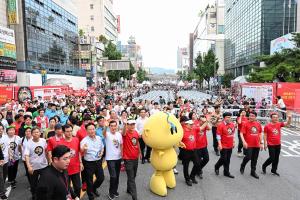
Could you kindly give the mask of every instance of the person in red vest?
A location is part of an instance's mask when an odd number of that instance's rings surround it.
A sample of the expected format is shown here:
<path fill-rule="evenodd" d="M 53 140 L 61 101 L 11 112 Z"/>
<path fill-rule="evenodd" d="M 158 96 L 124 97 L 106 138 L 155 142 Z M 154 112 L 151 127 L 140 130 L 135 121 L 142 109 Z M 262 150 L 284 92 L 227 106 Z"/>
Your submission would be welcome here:
<path fill-rule="evenodd" d="M 272 165 L 271 173 L 274 175 L 280 176 L 278 172 L 277 171 L 279 161 L 279 157 L 281 149 L 281 128 L 285 126 L 289 126 L 291 122 L 291 115 L 288 111 L 287 118 L 287 122 L 279 122 L 279 118 L 278 113 L 273 113 L 270 115 L 271 119 L 271 122 L 267 124 L 264 128 L 264 147 L 265 151 L 268 147 L 269 153 L 269 157 L 264 163 L 262 166 L 262 170 L 263 174 L 266 174 L 266 169 L 271 163 Z"/>
<path fill-rule="evenodd" d="M 182 144 L 183 142 L 185 146 L 186 147 L 181 149 L 180 156 L 182 160 L 184 177 L 187 185 L 191 187 L 193 183 L 196 184 L 198 183 L 195 178 L 200 167 L 200 163 L 198 158 L 196 154 L 196 132 L 200 131 L 199 127 L 197 130 L 193 129 L 193 121 L 188 118 L 189 117 L 183 116 L 180 120 L 181 124 L 183 128 L 184 134 L 182 141 Z M 194 165 L 190 174 L 189 173 L 189 165 L 190 161 L 192 161 Z"/>
<path fill-rule="evenodd" d="M 217 135 L 218 147 L 220 151 L 220 155 L 221 155 L 218 161 L 215 165 L 215 171 L 216 175 L 219 175 L 219 169 L 222 165 L 224 168 L 224 176 L 231 178 L 234 178 L 234 176 L 230 174 L 229 169 L 232 150 L 234 147 L 235 143 L 234 141 L 235 125 L 231 120 L 232 113 L 226 112 L 223 115 L 223 120 L 222 122 L 218 124 L 217 131 Z"/>
<path fill-rule="evenodd" d="M 210 126 L 208 121 L 204 115 L 201 115 L 200 118 L 199 123 L 199 127 L 200 131 L 195 130 L 196 132 L 196 152 L 200 162 L 200 168 L 197 174 L 201 180 L 203 178 L 202 173 L 203 175 L 203 171 L 202 170 L 209 161 L 209 156 L 207 146 L 208 145 L 207 138 L 207 131 L 211 130 L 211 126 Z"/>
<path fill-rule="evenodd" d="M 122 136 L 123 134 L 123 158 L 127 175 L 127 192 L 132 195 L 132 200 L 137 200 L 137 193 L 135 179 L 137 173 L 138 165 L 138 159 L 140 154 L 139 139 L 139 135 L 135 128 L 136 121 L 132 119 L 127 120 L 129 121 L 125 120 L 125 125 L 123 129 Z"/>
<path fill-rule="evenodd" d="M 240 136 L 243 143 L 243 146 L 246 150 L 246 155 L 243 160 L 241 164 L 240 170 L 241 174 L 244 174 L 245 167 L 249 160 L 251 160 L 251 176 L 257 179 L 259 179 L 259 177 L 256 173 L 256 167 L 260 149 L 262 150 L 263 149 L 263 145 L 262 140 L 263 142 L 262 133 L 262 127 L 260 123 L 256 120 L 257 114 L 256 112 L 252 111 L 251 111 L 249 115 L 249 121 L 245 123 L 244 124 L 240 133 Z"/>

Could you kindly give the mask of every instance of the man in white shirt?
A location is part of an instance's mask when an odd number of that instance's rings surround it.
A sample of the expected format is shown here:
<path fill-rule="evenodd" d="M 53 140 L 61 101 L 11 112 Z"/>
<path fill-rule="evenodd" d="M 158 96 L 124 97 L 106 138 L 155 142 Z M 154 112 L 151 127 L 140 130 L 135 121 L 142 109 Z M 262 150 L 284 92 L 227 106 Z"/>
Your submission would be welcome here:
<path fill-rule="evenodd" d="M 109 131 L 107 130 L 107 126 L 103 134 L 105 136 L 106 152 L 106 159 L 109 172 L 110 176 L 110 181 L 109 194 L 108 196 L 110 200 L 112 200 L 119 197 L 118 189 L 119 181 L 119 177 L 121 165 L 122 151 L 122 146 L 123 142 L 121 133 L 117 131 L 118 129 L 118 123 L 113 120 L 109 122 Z"/>
<path fill-rule="evenodd" d="M 159 105 L 156 101 L 154 104 L 154 108 L 150 111 L 150 115 L 154 115 L 156 113 L 160 111 Z"/>
<path fill-rule="evenodd" d="M 8 137 L 5 133 L 4 135 L 4 127 L 1 123 L 0 128 L 0 146 L 2 150 L 4 158 L 4 162 L 2 163 L 3 165 L 2 164 L 3 170 L 3 178 L 4 182 L 5 182 L 8 172 L 8 168 L 9 152 L 9 146 L 10 142 Z"/>
<path fill-rule="evenodd" d="M 100 137 L 96 135 L 96 128 L 94 124 L 90 123 L 85 126 L 85 127 L 87 131 L 87 136 L 80 142 L 81 152 L 83 152 L 84 157 L 83 158 L 84 172 L 85 172 L 87 187 L 87 192 L 89 200 L 94 200 L 95 198 L 94 196 L 98 197 L 100 196 L 96 189 L 100 187 L 104 180 L 104 174 L 102 166 L 102 158 L 104 151 L 104 145 Z M 93 184 L 93 178 L 94 174 L 96 176 L 96 180 Z"/>
<path fill-rule="evenodd" d="M 142 164 L 144 164 L 147 159 L 149 161 L 150 156 L 151 152 L 151 147 L 149 147 L 147 146 L 146 156 L 144 150 L 145 152 L 146 145 L 143 140 L 142 137 L 143 132 L 144 128 L 144 126 L 148 118 L 147 116 L 146 118 L 146 109 L 141 109 L 140 112 L 140 116 L 136 121 L 136 129 L 139 135 L 139 141 L 140 147 L 142 158 Z"/>
<path fill-rule="evenodd" d="M 25 154 L 25 159 L 29 174 L 30 174 L 30 181 L 32 197 L 34 198 L 36 194 L 36 189 L 39 177 L 43 171 L 48 165 L 48 164 L 45 151 L 46 151 L 47 145 L 46 141 L 44 138 L 40 138 L 41 134 L 39 128 L 33 128 L 32 131 L 32 140 L 29 141 L 26 146 L 24 156 Z"/>

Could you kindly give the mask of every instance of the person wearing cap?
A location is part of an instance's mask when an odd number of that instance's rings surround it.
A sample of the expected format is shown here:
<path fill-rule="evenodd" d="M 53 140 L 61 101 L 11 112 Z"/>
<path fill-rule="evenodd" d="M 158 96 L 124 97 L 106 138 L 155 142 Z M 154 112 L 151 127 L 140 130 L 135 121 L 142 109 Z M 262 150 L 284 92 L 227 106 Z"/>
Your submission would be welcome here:
<path fill-rule="evenodd" d="M 184 177 L 187 185 L 192 187 L 192 184 L 196 184 L 198 183 L 195 178 L 200 167 L 200 163 L 197 155 L 196 154 L 196 134 L 200 131 L 199 127 L 198 129 L 193 129 L 193 120 L 192 120 L 185 116 L 182 116 L 180 120 L 184 133 L 182 140 L 183 144 L 184 142 L 185 148 L 181 148 L 180 156 L 182 160 Z M 193 167 L 191 173 L 189 173 L 189 165 L 190 161 L 192 161 L 194 166 Z"/>
<path fill-rule="evenodd" d="M 281 149 L 281 128 L 287 126 L 289 126 L 291 123 L 292 116 L 290 112 L 288 112 L 287 115 L 287 121 L 285 122 L 279 122 L 279 117 L 278 113 L 272 113 L 270 114 L 271 122 L 267 124 L 264 128 L 264 147 L 265 151 L 268 147 L 269 154 L 269 158 L 264 162 L 262 166 L 262 170 L 263 174 L 266 174 L 266 169 L 271 163 L 272 165 L 271 172 L 273 175 L 280 176 L 280 175 L 277 171 L 279 161 L 279 157 Z"/>
<path fill-rule="evenodd" d="M 215 171 L 216 175 L 219 175 L 219 169 L 222 165 L 224 168 L 224 176 L 231 178 L 234 178 L 234 176 L 230 174 L 229 169 L 230 162 L 232 151 L 234 147 L 235 143 L 234 138 L 235 129 L 235 125 L 231 120 L 232 113 L 226 112 L 223 115 L 223 121 L 218 125 L 217 130 L 217 134 L 218 146 L 221 155 L 218 161 L 215 165 Z"/>
<path fill-rule="evenodd" d="M 248 121 L 244 124 L 240 133 L 240 136 L 243 143 L 243 146 L 246 150 L 246 155 L 243 160 L 241 164 L 240 169 L 241 174 L 244 174 L 245 167 L 247 163 L 251 160 L 251 176 L 257 179 L 259 179 L 259 177 L 256 173 L 256 168 L 257 160 L 259 155 L 259 151 L 263 149 L 262 127 L 260 123 L 256 120 L 257 114 L 256 112 L 252 111 L 251 110 L 249 117 L 249 121 Z"/>
<path fill-rule="evenodd" d="M 55 135 L 49 138 L 47 148 L 48 161 L 50 165 L 52 161 L 52 151 L 57 145 L 62 144 L 64 135 L 63 134 L 63 129 L 61 124 L 56 124 L 54 130 L 55 128 Z"/>
<path fill-rule="evenodd" d="M 136 121 L 133 119 L 127 119 L 129 120 L 125 121 L 125 125 L 122 132 L 123 138 L 123 160 L 124 160 L 127 177 L 127 193 L 128 193 L 132 196 L 132 200 L 137 200 L 137 193 L 135 179 L 137 173 L 138 165 L 139 151 L 140 153 L 139 142 L 139 135 L 137 131 L 135 129 Z"/>
<path fill-rule="evenodd" d="M 71 154 L 69 148 L 63 145 L 59 145 L 53 149 L 52 159 L 51 166 L 47 167 L 40 176 L 37 186 L 36 191 L 36 199 L 38 200 L 42 199 L 43 200 L 72 200 L 70 192 L 70 184 L 68 184 L 68 178 L 67 169 L 70 163 Z"/>

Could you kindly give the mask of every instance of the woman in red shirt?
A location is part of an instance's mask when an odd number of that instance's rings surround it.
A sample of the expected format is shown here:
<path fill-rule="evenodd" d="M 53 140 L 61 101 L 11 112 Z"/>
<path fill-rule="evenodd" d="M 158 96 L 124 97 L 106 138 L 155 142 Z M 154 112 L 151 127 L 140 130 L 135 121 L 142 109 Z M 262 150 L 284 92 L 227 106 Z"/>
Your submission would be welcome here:
<path fill-rule="evenodd" d="M 197 130 L 193 129 L 193 121 L 188 118 L 188 117 L 185 116 L 180 119 L 181 124 L 183 128 L 184 134 L 182 141 L 185 145 L 185 148 L 181 149 L 180 155 L 182 160 L 184 177 L 187 185 L 192 187 L 192 183 L 196 184 L 198 183 L 195 178 L 196 175 L 200 168 L 200 163 L 196 153 L 196 135 L 195 135 L 198 130 L 199 133 L 200 129 L 198 128 Z M 192 161 L 194 165 L 192 170 L 190 174 L 189 175 L 188 169 L 189 171 L 189 165 L 190 161 Z"/>

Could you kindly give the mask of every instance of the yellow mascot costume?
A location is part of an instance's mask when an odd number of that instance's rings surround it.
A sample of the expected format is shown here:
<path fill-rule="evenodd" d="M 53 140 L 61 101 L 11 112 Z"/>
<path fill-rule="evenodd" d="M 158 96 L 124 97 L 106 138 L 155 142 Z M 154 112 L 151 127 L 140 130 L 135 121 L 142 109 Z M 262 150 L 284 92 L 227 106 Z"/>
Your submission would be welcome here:
<path fill-rule="evenodd" d="M 167 188 L 176 188 L 176 181 L 175 176 L 173 170 L 177 163 L 177 155 L 174 146 L 179 146 L 184 148 L 184 144 L 181 142 L 183 135 L 183 130 L 181 124 L 175 116 L 171 114 L 162 112 L 158 112 L 150 117 L 147 121 L 144 127 L 144 131 L 142 137 L 145 143 L 152 148 L 150 160 L 151 164 L 155 170 L 155 171 L 151 178 L 150 183 L 150 188 L 152 192 L 158 195 L 163 196 L 167 196 Z"/>

